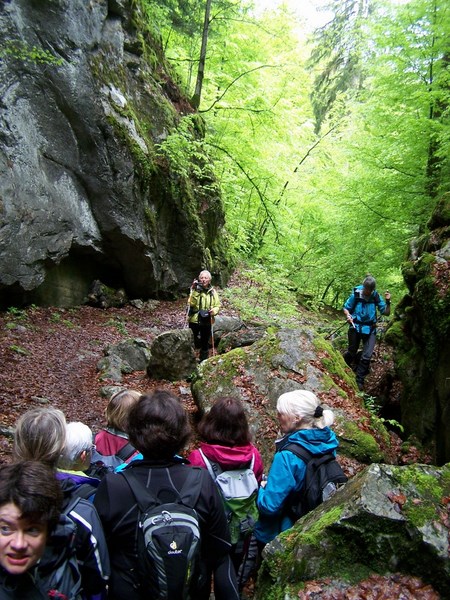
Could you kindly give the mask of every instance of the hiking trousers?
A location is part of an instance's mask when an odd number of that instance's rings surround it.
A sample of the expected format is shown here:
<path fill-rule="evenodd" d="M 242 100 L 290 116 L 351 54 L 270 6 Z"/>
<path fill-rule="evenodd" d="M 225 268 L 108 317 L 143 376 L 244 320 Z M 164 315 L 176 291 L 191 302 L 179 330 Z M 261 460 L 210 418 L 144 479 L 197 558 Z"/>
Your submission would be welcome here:
<path fill-rule="evenodd" d="M 348 331 L 348 349 L 344 356 L 345 362 L 351 367 L 355 363 L 357 356 L 359 347 L 361 343 L 363 344 L 362 353 L 356 366 L 356 379 L 357 383 L 362 384 L 370 368 L 370 362 L 374 349 L 376 341 L 376 331 L 374 330 L 369 334 L 363 334 L 357 331 L 355 327 L 350 327 Z"/>

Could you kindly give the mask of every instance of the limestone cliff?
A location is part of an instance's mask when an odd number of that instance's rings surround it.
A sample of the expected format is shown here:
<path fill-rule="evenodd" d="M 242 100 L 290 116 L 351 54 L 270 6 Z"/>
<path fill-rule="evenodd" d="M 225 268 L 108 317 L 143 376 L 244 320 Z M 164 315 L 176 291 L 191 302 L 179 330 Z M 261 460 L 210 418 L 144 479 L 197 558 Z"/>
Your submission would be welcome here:
<path fill-rule="evenodd" d="M 197 164 L 179 169 L 172 156 L 158 152 L 158 145 L 176 130 L 182 116 L 191 115 L 189 134 L 201 143 L 202 123 L 176 85 L 165 60 L 155 25 L 137 2 L 129 0 L 0 0 L 0 27 L 3 37 L 0 59 L 0 308 L 30 302 L 68 306 L 82 302 L 93 279 L 99 279 L 114 287 L 123 287 L 130 297 L 172 296 L 187 288 L 202 266 L 210 269 L 219 284 L 226 275 L 223 206 L 206 157 L 196 157 Z"/>
<path fill-rule="evenodd" d="M 403 267 L 403 275 L 409 291 L 397 307 L 395 321 L 388 331 L 386 339 L 394 345 L 396 369 L 405 390 L 401 399 L 401 421 L 408 435 L 413 434 L 423 443 L 435 450 L 435 459 L 439 465 L 450 461 L 450 431 L 449 427 L 450 405 L 450 201 L 450 195 L 446 194 L 440 200 L 428 224 L 428 232 L 411 242 L 407 259 Z"/>

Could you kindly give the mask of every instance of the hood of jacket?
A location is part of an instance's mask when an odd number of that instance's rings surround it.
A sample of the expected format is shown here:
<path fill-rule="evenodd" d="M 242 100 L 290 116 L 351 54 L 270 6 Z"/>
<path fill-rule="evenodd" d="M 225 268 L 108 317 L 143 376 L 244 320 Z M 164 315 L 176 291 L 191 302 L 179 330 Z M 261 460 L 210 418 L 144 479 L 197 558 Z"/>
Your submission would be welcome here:
<path fill-rule="evenodd" d="M 243 446 L 236 446 L 232 447 L 215 444 L 209 444 L 205 442 L 201 442 L 200 447 L 205 456 L 210 460 L 219 464 L 223 470 L 240 468 L 245 467 L 251 462 L 254 452 L 254 448 L 252 444 L 248 444 Z"/>
<path fill-rule="evenodd" d="M 276 448 L 279 450 L 288 443 L 297 443 L 305 448 L 313 454 L 319 454 L 336 450 L 339 445 L 338 439 L 333 431 L 328 427 L 321 429 L 301 429 L 287 434 L 282 438 L 276 442 Z"/>

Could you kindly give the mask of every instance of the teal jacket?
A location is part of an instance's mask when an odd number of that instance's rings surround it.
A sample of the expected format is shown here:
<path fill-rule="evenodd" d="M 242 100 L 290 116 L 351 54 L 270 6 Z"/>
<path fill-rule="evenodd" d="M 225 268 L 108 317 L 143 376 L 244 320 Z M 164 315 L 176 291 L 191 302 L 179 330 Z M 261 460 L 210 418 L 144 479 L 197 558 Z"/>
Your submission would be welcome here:
<path fill-rule="evenodd" d="M 255 528 L 255 536 L 258 541 L 268 543 L 281 532 L 291 527 L 294 523 L 292 517 L 283 510 L 285 501 L 291 493 L 299 491 L 303 485 L 306 469 L 306 463 L 289 450 L 276 452 L 267 479 L 267 486 L 259 488 L 257 503 L 260 515 Z M 321 454 L 326 452 L 335 451 L 339 444 L 335 434 L 330 428 L 326 427 L 322 429 L 302 429 L 291 433 L 288 437 L 289 442 L 295 442 L 314 454 Z"/>
<path fill-rule="evenodd" d="M 356 329 L 359 333 L 366 334 L 370 334 L 376 330 L 377 314 L 377 308 L 381 314 L 384 314 L 387 306 L 385 301 L 375 289 L 367 300 L 363 295 L 363 284 L 354 288 L 353 292 L 346 301 L 343 308 L 350 312 Z"/>

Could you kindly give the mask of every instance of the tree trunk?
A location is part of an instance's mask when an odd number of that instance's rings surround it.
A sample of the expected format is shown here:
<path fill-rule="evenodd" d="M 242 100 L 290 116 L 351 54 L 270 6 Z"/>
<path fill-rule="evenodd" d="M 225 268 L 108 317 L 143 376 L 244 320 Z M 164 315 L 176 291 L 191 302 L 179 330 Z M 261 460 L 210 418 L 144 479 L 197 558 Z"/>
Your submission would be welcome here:
<path fill-rule="evenodd" d="M 195 90 L 191 102 L 194 108 L 198 109 L 200 105 L 203 81 L 205 69 L 206 56 L 210 19 L 211 0 L 206 0 L 205 15 L 202 36 L 202 40 L 197 75 Z"/>

